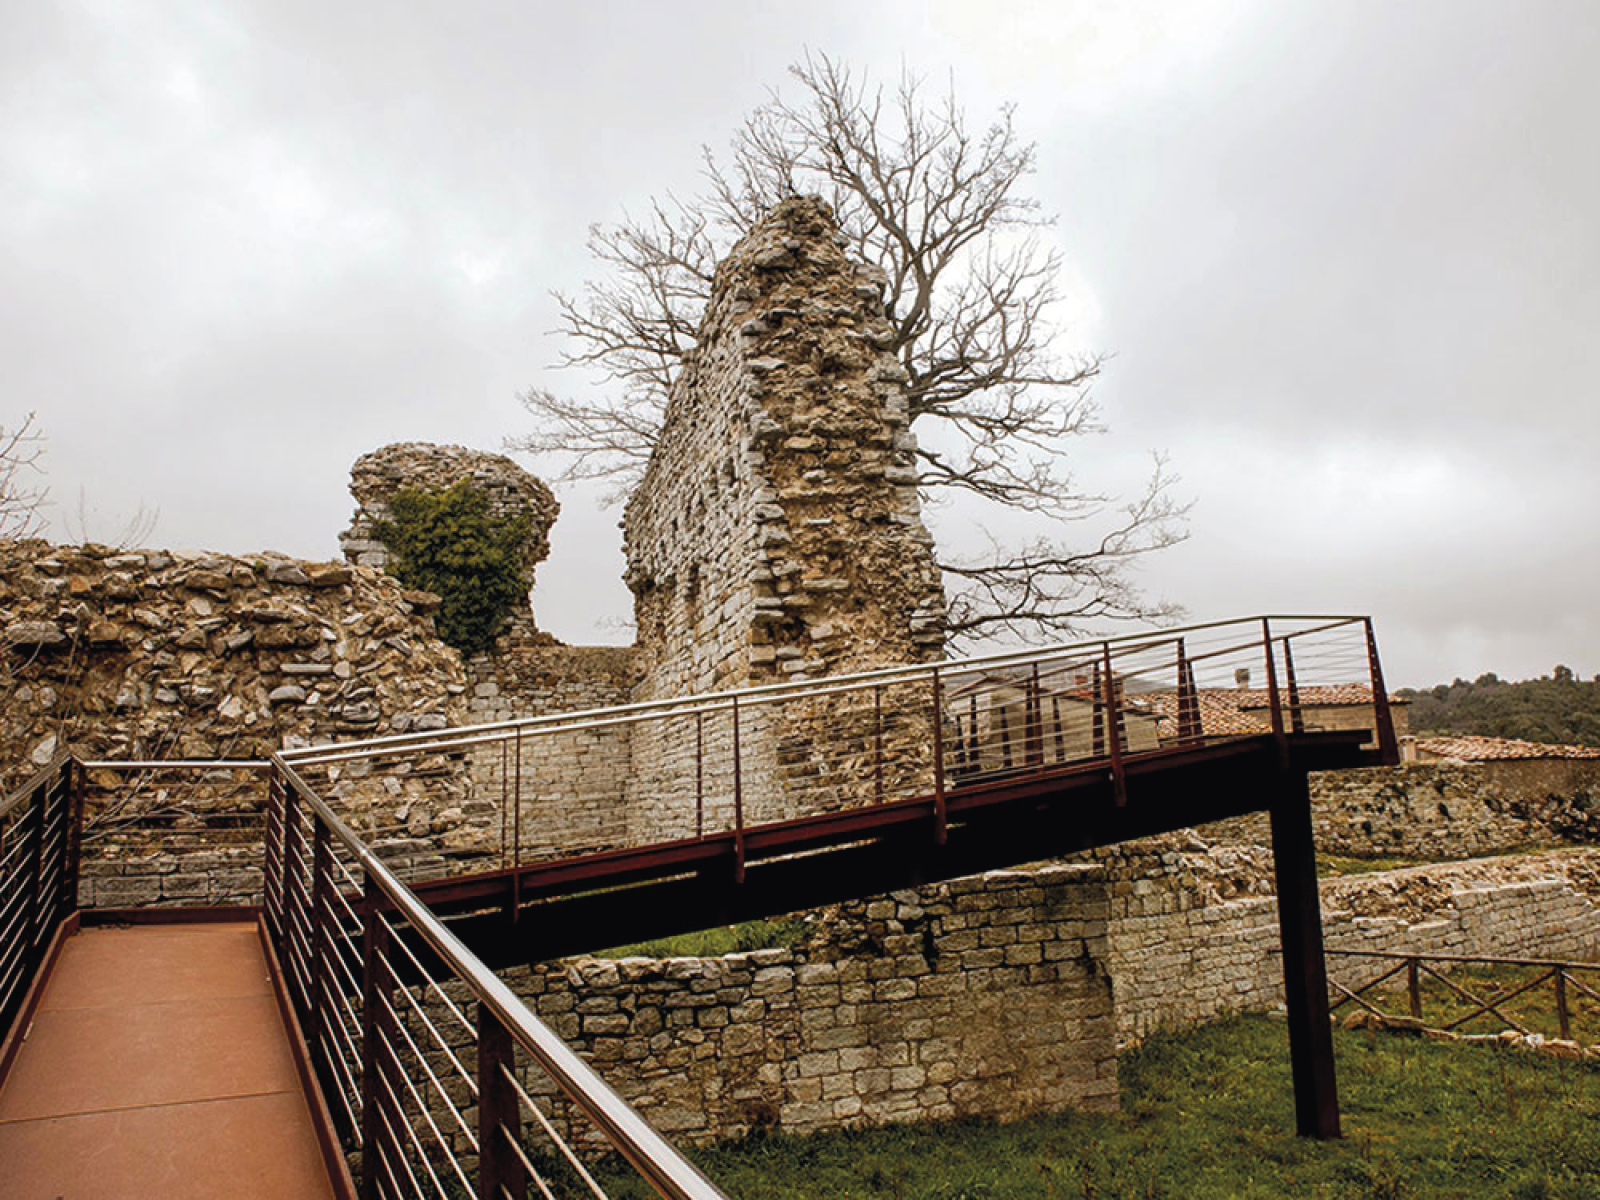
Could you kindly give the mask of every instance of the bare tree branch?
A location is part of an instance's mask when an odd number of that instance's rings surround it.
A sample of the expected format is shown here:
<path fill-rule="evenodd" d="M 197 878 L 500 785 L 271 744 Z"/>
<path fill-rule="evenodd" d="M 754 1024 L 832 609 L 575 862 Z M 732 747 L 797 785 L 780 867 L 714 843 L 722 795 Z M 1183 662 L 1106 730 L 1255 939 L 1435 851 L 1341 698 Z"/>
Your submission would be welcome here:
<path fill-rule="evenodd" d="M 996 551 L 982 563 L 943 563 L 953 588 L 951 629 L 966 638 L 1028 626 L 1059 632 L 1098 616 L 1160 617 L 1170 608 L 1141 600 L 1126 571 L 1133 558 L 1181 540 L 1184 508 L 1170 499 L 1170 478 L 1159 463 L 1143 498 L 1118 512 L 1107 498 L 1079 491 L 1063 466 L 1066 439 L 1101 429 L 1089 387 L 1104 365 L 1097 355 L 1062 360 L 1053 351 L 1061 259 L 1035 232 L 1053 221 L 1017 187 L 1035 168 L 1036 147 L 1019 139 L 1008 106 L 984 129 L 970 128 L 952 90 L 930 96 L 922 79 L 904 73 L 893 90 L 871 85 L 825 54 L 809 55 L 790 69 L 798 100 L 772 92 L 736 132 L 726 163 L 705 151 L 706 194 L 696 200 L 655 202 L 646 217 L 590 230 L 589 248 L 608 274 L 576 295 L 557 295 L 563 329 L 573 345 L 561 364 L 598 367 L 620 387 L 617 395 L 575 401 L 538 388 L 521 397 L 536 422 L 535 433 L 508 442 L 512 449 L 565 456 L 564 478 L 611 478 L 624 494 L 641 475 L 659 431 L 668 392 L 693 344 L 717 262 L 775 203 L 792 194 L 820 194 L 831 206 L 854 255 L 884 271 L 884 306 L 895 335 L 889 347 L 906 371 L 910 414 L 926 434 L 918 453 L 919 485 L 930 499 L 945 491 L 1066 522 L 1109 516 L 1114 527 L 1085 553 L 1039 543 Z"/>
<path fill-rule="evenodd" d="M 39 464 L 43 452 L 43 436 L 37 425 L 35 412 L 28 412 L 18 424 L 8 427 L 0 424 L 0 540 L 19 540 L 38 534 L 44 527 L 43 509 L 48 489 L 32 482 L 32 476 L 43 476 Z"/>

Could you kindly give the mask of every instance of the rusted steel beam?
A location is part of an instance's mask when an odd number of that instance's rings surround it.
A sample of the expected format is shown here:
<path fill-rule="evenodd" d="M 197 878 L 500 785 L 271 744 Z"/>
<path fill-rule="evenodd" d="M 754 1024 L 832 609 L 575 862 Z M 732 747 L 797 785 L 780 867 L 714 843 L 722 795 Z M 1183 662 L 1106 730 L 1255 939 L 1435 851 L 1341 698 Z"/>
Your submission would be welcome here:
<path fill-rule="evenodd" d="M 1118 687 L 1112 667 L 1110 646 L 1108 642 L 1104 648 L 1104 677 L 1107 739 L 1111 773 L 1116 803 L 1119 807 L 1127 804 L 1127 785 L 1124 761 L 1124 744 L 1125 736 L 1118 698 Z"/>
<path fill-rule="evenodd" d="M 1264 617 L 1261 622 L 1262 638 L 1269 702 L 1271 727 L 1274 734 L 1280 736 L 1284 734 L 1285 728 L 1279 687 L 1272 646 L 1272 639 L 1269 619 Z"/>
<path fill-rule="evenodd" d="M 1303 733 L 1305 728 L 1296 674 L 1294 665 L 1290 637 L 1283 637 L 1282 642 L 1288 697 L 1290 724 L 1290 732 Z"/>
<path fill-rule="evenodd" d="M 522 1121 L 520 1102 L 505 1073 L 515 1070 L 515 1041 L 489 1006 L 479 1002 L 476 1016 L 477 1040 L 478 1125 L 477 1132 L 480 1148 L 477 1183 L 479 1200 L 502 1200 L 503 1194 L 521 1198 L 527 1194 L 527 1172 L 511 1144 L 520 1140 Z"/>
<path fill-rule="evenodd" d="M 1380 759 L 1384 765 L 1398 765 L 1400 757 L 1391 708 L 1385 686 L 1372 620 L 1369 616 L 1363 621 L 1368 654 L 1370 679 L 1374 700 L 1375 730 Z"/>
<path fill-rule="evenodd" d="M 1322 927 L 1307 776 L 1287 763 L 1273 781 L 1269 807 L 1290 1042 L 1297 1126 L 1300 1135 L 1326 1139 L 1340 1137 L 1340 1117 L 1331 1032 L 1327 974 L 1323 954 Z M 1280 732 L 1274 740 L 1284 741 Z"/>

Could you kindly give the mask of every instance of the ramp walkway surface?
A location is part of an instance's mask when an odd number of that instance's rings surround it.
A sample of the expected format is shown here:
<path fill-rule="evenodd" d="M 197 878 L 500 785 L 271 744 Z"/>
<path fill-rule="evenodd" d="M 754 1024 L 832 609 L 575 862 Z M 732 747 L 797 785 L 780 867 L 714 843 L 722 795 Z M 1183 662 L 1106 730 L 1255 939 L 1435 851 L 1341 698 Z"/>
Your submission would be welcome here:
<path fill-rule="evenodd" d="M 84 928 L 65 941 L 14 1066 L 0 1091 L 0 1197 L 19 1200 L 161 1200 L 330 1197 L 334 1195 L 285 1030 L 255 924 L 239 923 Z"/>

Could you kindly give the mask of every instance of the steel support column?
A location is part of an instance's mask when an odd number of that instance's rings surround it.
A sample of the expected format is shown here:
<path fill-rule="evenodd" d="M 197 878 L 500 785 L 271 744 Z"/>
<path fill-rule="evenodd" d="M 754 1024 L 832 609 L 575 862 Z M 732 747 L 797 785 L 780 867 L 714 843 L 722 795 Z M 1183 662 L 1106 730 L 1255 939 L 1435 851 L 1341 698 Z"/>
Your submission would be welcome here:
<path fill-rule="evenodd" d="M 1309 790 L 1305 771 L 1286 765 L 1275 790 L 1270 811 L 1297 1126 L 1300 1136 L 1330 1138 L 1340 1137 L 1340 1118 L 1335 1073 Z"/>

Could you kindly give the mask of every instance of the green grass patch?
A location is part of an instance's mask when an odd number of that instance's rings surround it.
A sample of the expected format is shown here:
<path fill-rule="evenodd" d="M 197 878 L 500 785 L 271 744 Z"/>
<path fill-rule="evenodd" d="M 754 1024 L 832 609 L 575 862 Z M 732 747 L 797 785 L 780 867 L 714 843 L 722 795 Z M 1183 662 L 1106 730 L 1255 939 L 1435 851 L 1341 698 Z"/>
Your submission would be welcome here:
<path fill-rule="evenodd" d="M 1575 1200 L 1600 1196 L 1600 1070 L 1586 1063 L 1360 1031 L 1335 1031 L 1345 1138 L 1326 1143 L 1295 1137 L 1286 1026 L 1267 1017 L 1245 1017 L 1180 1034 L 1156 1036 L 1121 1058 L 1122 1113 L 1072 1114 L 997 1125 L 978 1121 L 874 1128 L 797 1137 L 762 1135 L 692 1153 L 701 1166 L 729 1195 L 743 1200 L 871 1197 L 964 1200 L 1079 1198 L 1083 1200 L 1274 1200 L 1281 1197 L 1376 1200 L 1401 1198 Z M 614 1198 L 648 1196 L 643 1184 L 619 1174 L 604 1181 Z"/>
<path fill-rule="evenodd" d="M 660 958 L 683 957 L 711 957 L 757 950 L 792 947 L 802 941 L 810 926 L 802 919 L 787 920 L 756 920 L 659 939 L 625 945 L 594 952 L 594 957 L 608 958 L 641 957 Z"/>
<path fill-rule="evenodd" d="M 1420 1019 L 1429 1027 L 1442 1029 L 1453 1025 L 1458 1033 L 1499 1033 L 1510 1026 L 1492 1011 L 1475 1015 L 1484 1003 L 1493 1002 L 1496 1011 L 1530 1031 L 1551 1038 L 1559 1037 L 1560 1025 L 1554 980 L 1548 978 L 1535 984 L 1547 971 L 1537 967 L 1494 964 L 1473 965 L 1432 962 L 1426 965 L 1478 1000 L 1469 999 L 1426 971 L 1419 972 Z M 1573 1039 L 1585 1044 L 1600 1044 L 1600 1001 L 1569 981 L 1566 1000 L 1569 1031 Z M 1361 994 L 1363 998 L 1389 1016 L 1410 1016 L 1410 1004 L 1405 972 L 1400 973 Z M 1364 980 L 1375 979 L 1398 964 L 1388 959 L 1333 958 L 1339 981 L 1352 989 Z M 1571 975 L 1590 990 L 1600 991 L 1600 971 L 1586 970 Z M 1339 1010 L 1339 1017 L 1358 1010 L 1355 1001 L 1346 1001 Z"/>

